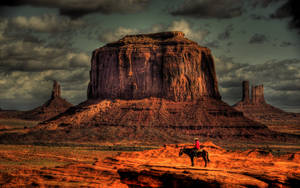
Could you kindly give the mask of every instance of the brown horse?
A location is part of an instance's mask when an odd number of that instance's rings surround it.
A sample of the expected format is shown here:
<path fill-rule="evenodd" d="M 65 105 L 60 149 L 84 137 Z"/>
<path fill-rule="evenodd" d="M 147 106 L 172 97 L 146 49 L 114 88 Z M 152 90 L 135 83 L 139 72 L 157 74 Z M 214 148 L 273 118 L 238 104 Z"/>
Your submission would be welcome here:
<path fill-rule="evenodd" d="M 207 151 L 203 149 L 202 151 L 198 151 L 197 149 L 193 148 L 182 148 L 184 149 L 180 149 L 179 155 L 180 157 L 183 153 L 189 156 L 191 160 L 191 165 L 194 166 L 194 157 L 202 157 L 205 163 L 205 168 L 210 161 L 208 157 L 208 153 Z"/>

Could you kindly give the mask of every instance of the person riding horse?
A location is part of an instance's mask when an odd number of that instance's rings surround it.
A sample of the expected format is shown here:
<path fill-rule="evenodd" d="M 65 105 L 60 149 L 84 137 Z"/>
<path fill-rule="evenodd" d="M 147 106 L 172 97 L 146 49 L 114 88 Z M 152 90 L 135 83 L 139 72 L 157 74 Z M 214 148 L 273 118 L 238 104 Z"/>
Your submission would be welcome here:
<path fill-rule="evenodd" d="M 205 168 L 210 161 L 208 156 L 208 152 L 206 150 L 202 149 L 200 151 L 200 144 L 198 138 L 195 138 L 195 143 L 193 148 L 186 148 L 180 149 L 179 156 L 182 156 L 180 155 L 185 154 L 189 156 L 191 160 L 191 165 L 194 166 L 194 158 L 202 157 L 205 163 Z"/>
<path fill-rule="evenodd" d="M 200 144 L 198 138 L 193 139 L 195 140 L 194 147 L 195 149 L 200 150 Z"/>
<path fill-rule="evenodd" d="M 195 138 L 194 141 L 195 141 L 194 146 L 194 151 L 195 155 L 199 152 L 203 151 L 200 149 L 200 143 L 198 138 Z"/>

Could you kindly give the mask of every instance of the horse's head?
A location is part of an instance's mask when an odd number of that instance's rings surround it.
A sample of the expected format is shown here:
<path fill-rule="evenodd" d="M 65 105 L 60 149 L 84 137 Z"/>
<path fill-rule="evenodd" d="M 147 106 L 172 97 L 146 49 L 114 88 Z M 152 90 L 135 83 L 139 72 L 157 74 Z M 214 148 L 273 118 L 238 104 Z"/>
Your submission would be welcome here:
<path fill-rule="evenodd" d="M 185 149 L 180 149 L 179 156 L 179 157 L 183 154 L 183 150 Z"/>

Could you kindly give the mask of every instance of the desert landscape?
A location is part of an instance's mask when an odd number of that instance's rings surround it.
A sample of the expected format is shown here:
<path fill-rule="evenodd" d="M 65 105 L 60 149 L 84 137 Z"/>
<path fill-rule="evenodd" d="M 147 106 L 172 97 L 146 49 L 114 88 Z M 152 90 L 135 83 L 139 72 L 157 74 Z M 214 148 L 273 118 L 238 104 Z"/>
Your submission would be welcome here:
<path fill-rule="evenodd" d="M 49 187 L 53 186 L 70 187 L 198 187 L 295 187 L 300 183 L 299 125 L 299 115 L 285 112 L 267 104 L 264 99 L 263 86 L 252 87 L 251 101 L 249 94 L 249 82 L 243 82 L 242 101 L 232 107 L 221 100 L 213 61 L 209 48 L 201 47 L 196 43 L 185 38 L 183 32 L 166 32 L 162 33 L 134 35 L 127 36 L 118 41 L 95 50 L 91 61 L 90 82 L 88 88 L 88 100 L 75 106 L 62 99 L 60 85 L 54 80 L 50 99 L 40 107 L 27 111 L 1 111 L 1 152 L 0 157 L 1 187 L 22 186 Z M 200 148 L 208 152 L 210 162 L 206 168 L 202 159 L 196 159 L 196 165 L 192 167 L 188 155 L 179 156 L 180 149 L 193 147 L 193 140 L 197 136 L 201 142 Z M 287 117 L 289 121 L 274 130 L 274 125 L 267 122 L 282 121 Z M 295 126 L 289 126 L 289 122 L 296 124 L 296 131 L 291 131 L 285 128 L 295 129 Z M 261 112 L 264 116 L 256 115 Z"/>
<path fill-rule="evenodd" d="M 232 0 L 200 1 L 182 0 L 167 1 L 149 0 L 92 0 L 84 2 L 76 0 L 64 1 L 53 0 L 49 1 L 12 0 L 0 2 L 0 187 L 92 187 L 115 188 L 164 187 L 168 188 L 221 187 L 259 187 L 298 188 L 300 184 L 300 98 L 299 13 L 299 1 L 291 0 L 256 0 L 246 1 Z"/>

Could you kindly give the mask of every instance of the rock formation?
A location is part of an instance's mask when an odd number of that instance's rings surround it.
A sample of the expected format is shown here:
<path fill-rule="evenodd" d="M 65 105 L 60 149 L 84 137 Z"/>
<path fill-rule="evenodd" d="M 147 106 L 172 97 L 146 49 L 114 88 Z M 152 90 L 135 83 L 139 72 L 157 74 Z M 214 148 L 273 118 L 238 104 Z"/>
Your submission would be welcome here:
<path fill-rule="evenodd" d="M 249 81 L 243 81 L 243 88 L 242 101 L 245 103 L 249 103 L 250 102 L 249 93 Z"/>
<path fill-rule="evenodd" d="M 222 101 L 219 93 L 213 59 L 209 49 L 200 46 L 196 43 L 185 38 L 183 32 L 167 32 L 163 33 L 140 35 L 133 35 L 127 36 L 116 42 L 108 44 L 94 51 L 91 61 L 90 82 L 88 88 L 88 100 L 80 105 L 71 108 L 64 113 L 40 124 L 32 132 L 30 138 L 34 137 L 44 131 L 48 139 L 57 140 L 66 139 L 86 141 L 96 141 L 117 142 L 121 140 L 159 142 L 177 142 L 181 140 L 189 140 L 195 136 L 200 137 L 255 140 L 260 139 L 272 139 L 279 136 L 261 124 L 245 118 L 241 112 L 237 111 Z M 80 130 L 80 133 L 71 134 L 74 130 Z M 68 131 L 68 137 L 60 136 Z M 248 100 L 246 94 L 244 100 Z"/>
<path fill-rule="evenodd" d="M 9 119 L 13 118 L 18 119 L 32 120 L 41 121 L 49 119 L 65 111 L 73 105 L 61 97 L 61 91 L 60 86 L 57 81 L 53 80 L 53 88 L 51 92 L 51 96 L 49 100 L 44 103 L 43 105 L 31 110 L 27 111 L 20 111 L 4 110 L 0 112 L 0 118 L 5 118 Z"/>
<path fill-rule="evenodd" d="M 261 104 L 265 103 L 264 94 L 264 89 L 263 85 L 259 85 L 255 86 L 252 86 L 251 91 L 251 103 L 254 104 Z"/>
<path fill-rule="evenodd" d="M 53 84 L 53 88 L 51 92 L 51 98 L 42 105 L 32 110 L 28 111 L 23 115 L 25 120 L 26 119 L 43 120 L 45 120 L 49 119 L 65 111 L 73 105 L 61 97 L 61 92 L 60 85 L 54 79 Z"/>
<path fill-rule="evenodd" d="M 98 49 L 93 52 L 91 69 L 90 74 L 90 81 L 88 89 L 88 99 L 124 99 L 128 100 L 148 98 L 150 97 L 163 98 L 175 101 L 191 101 L 206 97 L 211 97 L 216 99 L 220 99 L 213 59 L 210 50 L 204 47 L 201 47 L 196 43 L 185 38 L 183 32 L 167 32 L 161 33 L 142 35 L 133 35 L 127 36 L 117 42 L 108 44 Z"/>
<path fill-rule="evenodd" d="M 59 97 L 61 97 L 61 91 L 60 86 L 55 79 L 53 82 L 53 87 L 52 91 L 51 98 L 52 99 Z"/>
<path fill-rule="evenodd" d="M 74 141 L 93 142 L 97 141 L 114 142 L 127 141 L 148 143 L 163 143 L 189 141 L 195 137 L 201 137 L 219 139 L 246 139 L 247 141 L 260 139 L 269 140 L 276 138 L 285 139 L 282 135 L 272 132 L 265 126 L 244 117 L 243 114 L 222 101 L 218 89 L 214 63 L 210 50 L 195 43 L 185 38 L 182 32 L 168 32 L 163 33 L 140 35 L 130 35 L 116 42 L 108 44 L 94 51 L 91 62 L 90 81 L 88 88 L 88 100 L 47 121 L 42 122 L 26 135 L 18 137 L 23 143 L 42 138 L 46 141 Z"/>
<path fill-rule="evenodd" d="M 251 103 L 245 96 L 249 95 L 249 81 L 243 81 L 242 85 L 243 87 L 242 100 L 234 105 L 232 106 L 237 110 L 242 112 L 248 118 L 266 125 L 270 128 L 276 131 L 285 132 L 295 134 L 300 134 L 300 114 L 286 112 L 271 105 L 266 102 L 264 96 L 264 89 L 263 85 L 252 86 L 251 91 Z"/>

